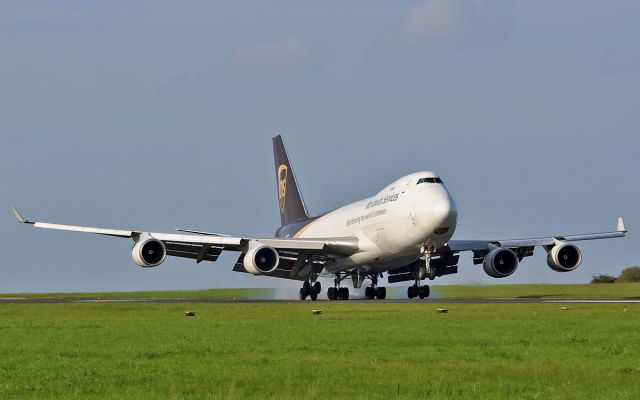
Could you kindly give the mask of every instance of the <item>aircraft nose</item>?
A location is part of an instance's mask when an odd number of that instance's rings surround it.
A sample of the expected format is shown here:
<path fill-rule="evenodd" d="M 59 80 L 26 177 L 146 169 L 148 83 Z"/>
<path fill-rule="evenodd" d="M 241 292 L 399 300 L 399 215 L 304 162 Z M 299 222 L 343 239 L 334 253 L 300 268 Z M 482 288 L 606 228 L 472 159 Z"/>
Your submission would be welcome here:
<path fill-rule="evenodd" d="M 455 224 L 457 217 L 457 209 L 455 204 L 450 198 L 446 198 L 438 201 L 435 205 L 433 211 L 435 219 L 443 223 Z"/>

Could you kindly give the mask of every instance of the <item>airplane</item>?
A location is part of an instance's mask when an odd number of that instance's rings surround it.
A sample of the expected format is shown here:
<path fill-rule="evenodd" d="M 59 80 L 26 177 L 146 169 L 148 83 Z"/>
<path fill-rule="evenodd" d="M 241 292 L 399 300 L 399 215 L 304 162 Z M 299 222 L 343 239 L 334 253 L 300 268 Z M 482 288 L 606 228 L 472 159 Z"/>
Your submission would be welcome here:
<path fill-rule="evenodd" d="M 334 278 L 327 292 L 328 300 L 349 300 L 349 289 L 342 283 L 350 277 L 354 288 L 361 288 L 366 280 L 365 297 L 369 299 L 386 299 L 386 287 L 377 285 L 386 273 L 388 283 L 413 282 L 407 291 L 408 298 L 427 298 L 430 293 L 429 285 L 423 285 L 424 280 L 457 273 L 460 252 L 472 252 L 474 264 L 482 264 L 485 273 L 494 278 L 504 278 L 513 275 L 522 259 L 533 255 L 534 247 L 542 247 L 547 253 L 547 265 L 558 272 L 574 271 L 582 262 L 582 253 L 573 242 L 624 237 L 627 232 L 623 219 L 619 217 L 616 231 L 587 234 L 553 236 L 525 239 L 491 240 L 452 240 L 458 220 L 458 211 L 455 201 L 438 175 L 428 171 L 416 172 L 397 179 L 372 196 L 323 214 L 311 217 L 302 196 L 281 136 L 272 138 L 281 225 L 272 237 L 237 237 L 216 233 L 179 229 L 179 233 L 161 233 L 76 226 L 26 220 L 16 208 L 11 207 L 19 222 L 40 228 L 96 234 L 133 239 L 132 260 L 142 268 L 158 267 L 169 256 L 193 259 L 197 262 L 216 261 L 223 251 L 240 252 L 233 271 L 300 281 L 299 299 L 317 300 L 322 288 L 318 278 Z"/>

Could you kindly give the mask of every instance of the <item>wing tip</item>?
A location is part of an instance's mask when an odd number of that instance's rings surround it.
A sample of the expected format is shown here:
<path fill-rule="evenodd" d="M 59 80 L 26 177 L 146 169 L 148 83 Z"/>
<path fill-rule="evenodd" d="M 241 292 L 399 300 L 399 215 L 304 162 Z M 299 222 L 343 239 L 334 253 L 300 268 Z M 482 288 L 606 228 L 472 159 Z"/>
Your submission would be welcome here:
<path fill-rule="evenodd" d="M 13 206 L 11 208 L 15 216 L 19 223 L 24 224 L 32 224 L 33 222 L 28 220 L 24 218 L 20 212 L 19 213 L 18 209 Z"/>
<path fill-rule="evenodd" d="M 627 233 L 628 232 L 624 221 L 623 217 L 619 217 L 618 219 L 618 223 L 617 230 L 619 232 Z"/>

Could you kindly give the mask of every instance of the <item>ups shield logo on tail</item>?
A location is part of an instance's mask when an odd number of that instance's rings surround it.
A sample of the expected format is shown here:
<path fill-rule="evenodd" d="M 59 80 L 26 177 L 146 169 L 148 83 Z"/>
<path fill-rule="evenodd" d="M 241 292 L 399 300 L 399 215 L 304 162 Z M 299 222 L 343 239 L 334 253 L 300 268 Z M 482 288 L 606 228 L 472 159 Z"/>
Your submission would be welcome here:
<path fill-rule="evenodd" d="M 285 207 L 286 193 L 286 187 L 287 181 L 288 169 L 286 165 L 280 165 L 278 169 L 278 191 L 279 203 L 281 212 L 284 212 Z"/>

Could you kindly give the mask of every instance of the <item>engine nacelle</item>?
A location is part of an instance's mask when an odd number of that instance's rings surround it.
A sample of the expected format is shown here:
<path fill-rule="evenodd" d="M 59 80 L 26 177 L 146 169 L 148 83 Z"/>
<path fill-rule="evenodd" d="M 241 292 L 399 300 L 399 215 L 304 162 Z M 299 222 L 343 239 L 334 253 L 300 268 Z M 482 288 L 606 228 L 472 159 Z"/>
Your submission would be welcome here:
<path fill-rule="evenodd" d="M 167 252 L 166 253 L 166 248 L 163 242 L 157 239 L 148 237 L 148 238 L 139 240 L 133 247 L 132 252 L 132 258 L 136 264 L 142 267 L 155 267 L 161 264 L 165 260 Z"/>
<path fill-rule="evenodd" d="M 490 276 L 496 278 L 502 278 L 507 277 L 514 273 L 518 266 L 519 262 L 518 258 L 512 250 L 507 248 L 495 248 L 488 253 L 484 258 L 483 267 L 484 271 Z"/>
<path fill-rule="evenodd" d="M 567 272 L 575 270 L 580 264 L 582 260 L 582 256 L 581 252 L 577 246 L 569 243 L 562 243 L 553 246 L 548 252 L 547 261 L 548 266 L 553 270 L 559 272 Z"/>
<path fill-rule="evenodd" d="M 255 275 L 263 275 L 272 273 L 278 267 L 279 261 L 279 256 L 277 251 L 271 247 L 255 241 L 252 241 L 249 245 L 249 247 L 243 259 L 243 263 L 246 270 L 248 272 Z"/>

